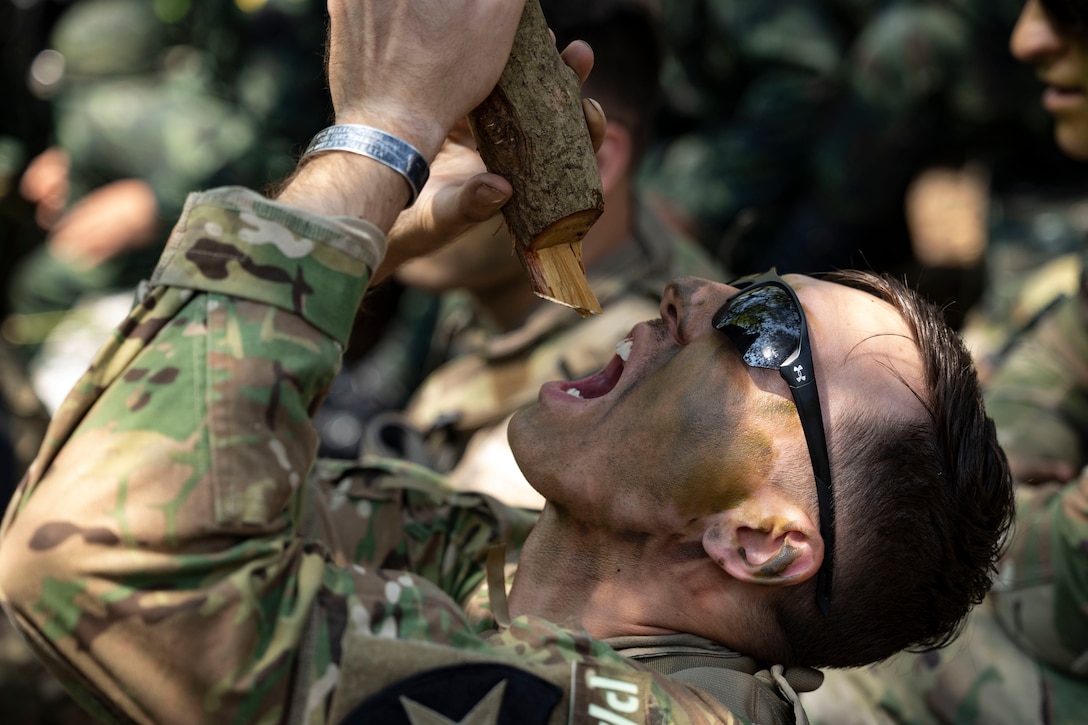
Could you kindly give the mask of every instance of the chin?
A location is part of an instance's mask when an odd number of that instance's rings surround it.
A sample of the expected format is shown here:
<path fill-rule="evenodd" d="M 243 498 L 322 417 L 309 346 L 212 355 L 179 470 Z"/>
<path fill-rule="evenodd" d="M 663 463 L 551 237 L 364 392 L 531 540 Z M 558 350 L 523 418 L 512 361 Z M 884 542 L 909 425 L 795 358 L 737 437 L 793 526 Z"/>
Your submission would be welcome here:
<path fill-rule="evenodd" d="M 1088 120 L 1078 123 L 1060 123 L 1056 126 L 1055 133 L 1057 143 L 1064 153 L 1076 159 L 1088 161 Z"/>
<path fill-rule="evenodd" d="M 537 406 L 533 404 L 516 412 L 510 420 L 507 430 L 507 438 L 511 453 L 523 476 L 536 491 L 550 501 L 557 493 L 564 456 L 557 454 L 555 445 L 549 445 L 550 441 L 546 434 L 534 420 L 534 410 Z"/>
<path fill-rule="evenodd" d="M 527 426 L 528 408 L 523 408 L 513 414 L 507 428 L 507 438 L 511 452 L 517 464 L 528 480 L 529 476 L 526 471 L 529 456 L 527 447 L 532 441 L 531 432 L 526 430 L 531 424 Z"/>

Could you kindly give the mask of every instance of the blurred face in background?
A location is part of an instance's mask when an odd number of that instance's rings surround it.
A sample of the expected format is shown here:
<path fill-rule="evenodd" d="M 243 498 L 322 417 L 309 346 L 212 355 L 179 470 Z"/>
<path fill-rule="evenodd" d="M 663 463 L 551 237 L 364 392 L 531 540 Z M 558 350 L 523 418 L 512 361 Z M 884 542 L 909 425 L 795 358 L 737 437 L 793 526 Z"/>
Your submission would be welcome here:
<path fill-rule="evenodd" d="M 1039 0 L 1027 0 L 1010 40 L 1010 48 L 1015 57 L 1036 67 L 1038 76 L 1046 85 L 1042 99 L 1043 106 L 1055 119 L 1055 135 L 1058 145 L 1068 154 L 1076 158 L 1088 160 L 1088 34 L 1083 26 L 1075 22 L 1077 13 L 1088 16 L 1088 3 L 1084 0 L 1050 0 L 1044 4 Z M 1070 13 L 1070 18 L 1061 17 Z"/>

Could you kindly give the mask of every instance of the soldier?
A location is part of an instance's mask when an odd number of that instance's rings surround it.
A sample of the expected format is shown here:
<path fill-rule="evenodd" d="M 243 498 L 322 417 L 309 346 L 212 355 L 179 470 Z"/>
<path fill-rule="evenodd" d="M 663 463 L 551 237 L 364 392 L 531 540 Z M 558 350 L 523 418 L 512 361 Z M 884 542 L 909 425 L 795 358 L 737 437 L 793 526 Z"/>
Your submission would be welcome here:
<path fill-rule="evenodd" d="M 485 495 L 452 494 L 411 465 L 386 461 L 315 463 L 311 412 L 333 378 L 363 290 L 405 261 L 494 213 L 513 192 L 505 179 L 489 174 L 434 180 L 417 200 L 433 232 L 402 228 L 384 237 L 420 188 L 450 129 L 491 90 L 505 65 L 522 5 L 504 0 L 330 1 L 329 83 L 339 124 L 356 124 L 341 149 L 307 156 L 274 201 L 236 186 L 193 195 L 145 294 L 62 408 L 0 531 L 0 599 L 6 612 L 93 712 L 104 718 L 156 722 L 340 722 L 351 715 L 359 722 L 803 722 L 795 690 L 815 684 L 805 665 L 847 666 L 884 658 L 901 647 L 942 643 L 983 593 L 1011 511 L 1011 484 L 965 350 L 934 309 L 901 286 L 864 273 L 829 281 L 770 274 L 732 286 L 685 277 L 666 287 L 658 319 L 634 327 L 606 369 L 586 379 L 551 383 L 510 424 L 511 445 L 526 476 L 549 501 L 525 540 L 526 516 Z M 461 605 L 482 580 L 487 557 L 495 564 L 488 617 L 466 615 Z M 524 540 L 508 599 L 496 545 Z M 586 45 L 574 43 L 564 55 L 584 76 L 593 60 Z M 601 142 L 604 121 L 593 104 L 585 106 L 592 137 Z M 374 160 L 373 139 L 394 155 Z"/>
<path fill-rule="evenodd" d="M 479 226 L 437 254 L 413 260 L 397 271 L 401 282 L 432 292 L 444 292 L 428 359 L 433 370 L 420 385 L 405 409 L 407 424 L 427 434 L 431 463 L 444 470 L 452 466 L 450 482 L 459 488 L 474 487 L 512 503 L 540 508 L 540 496 L 526 483 L 509 452 L 505 427 L 510 415 L 534 400 L 541 384 L 554 379 L 580 379 L 605 366 L 615 353 L 614 345 L 635 323 L 655 316 L 663 286 L 675 277 L 694 275 L 720 280 L 725 278 L 711 257 L 689 240 L 670 230 L 634 191 L 635 173 L 648 143 L 660 93 L 660 45 L 654 13 L 642 0 L 543 0 L 541 6 L 561 48 L 578 38 L 594 47 L 594 70 L 583 91 L 611 109 L 598 156 L 606 209 L 583 241 L 583 260 L 592 287 L 605 312 L 587 320 L 534 296 L 512 251 L 513 243 L 501 218 Z M 384 416 L 377 427 L 389 425 L 390 416 Z"/>
<path fill-rule="evenodd" d="M 1088 621 L 1084 583 L 1088 578 L 1088 471 L 1084 442 L 1088 433 L 1088 282 L 1082 269 L 1078 291 L 1056 306 L 1017 344 L 989 384 L 986 398 L 1018 484 L 1015 533 L 999 566 L 999 577 L 985 602 L 971 613 L 963 635 L 945 650 L 924 655 L 900 655 L 869 670 L 828 673 L 825 688 L 804 698 L 814 721 L 832 723 L 875 722 L 931 723 L 971 722 L 1023 724 L 1083 722 L 1088 706 Z M 1036 66 L 1045 85 L 1044 105 L 1054 115 L 1056 140 L 1064 152 L 1088 159 L 1088 4 L 1082 0 L 1027 0 L 1010 44 L 1018 59 Z"/>
<path fill-rule="evenodd" d="M 86 293 L 132 289 L 161 252 L 162 245 L 190 190 L 231 183 L 261 188 L 281 178 L 294 166 L 298 140 L 313 134 L 328 119 L 329 103 L 321 84 L 322 58 L 312 50 L 324 37 L 324 8 L 320 3 L 275 0 L 259 3 L 211 2 L 153 4 L 135 0 L 81 0 L 61 15 L 50 36 L 49 54 L 62 59 L 63 72 L 40 92 L 49 95 L 56 127 L 54 145 L 68 157 L 65 214 L 49 229 L 48 241 L 22 264 L 11 293 L 16 318 L 12 325 L 29 358 L 70 307 Z"/>

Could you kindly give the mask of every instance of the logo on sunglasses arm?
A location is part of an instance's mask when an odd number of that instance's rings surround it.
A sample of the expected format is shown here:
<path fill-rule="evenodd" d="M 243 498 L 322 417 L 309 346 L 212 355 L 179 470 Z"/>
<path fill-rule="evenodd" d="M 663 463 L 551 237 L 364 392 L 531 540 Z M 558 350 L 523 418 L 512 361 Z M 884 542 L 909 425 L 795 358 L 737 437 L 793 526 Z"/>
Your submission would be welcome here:
<path fill-rule="evenodd" d="M 807 381 L 807 377 L 805 374 L 805 369 L 804 365 L 795 365 L 792 370 L 794 374 L 796 382 L 803 382 Z"/>

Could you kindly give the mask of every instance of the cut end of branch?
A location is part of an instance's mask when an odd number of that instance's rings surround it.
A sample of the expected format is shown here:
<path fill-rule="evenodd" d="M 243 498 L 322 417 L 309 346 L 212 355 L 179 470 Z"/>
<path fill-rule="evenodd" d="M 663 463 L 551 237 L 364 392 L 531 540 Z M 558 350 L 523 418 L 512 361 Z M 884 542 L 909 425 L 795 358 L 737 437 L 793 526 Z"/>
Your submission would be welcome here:
<path fill-rule="evenodd" d="M 574 243 L 580 243 L 603 212 L 603 198 L 598 194 L 593 206 L 580 211 L 569 213 L 565 216 L 556 220 L 537 234 L 531 239 L 530 246 L 537 250 L 558 246 L 568 246 Z M 580 248 L 577 255 L 581 259 Z"/>
<path fill-rule="evenodd" d="M 586 278 L 581 252 L 581 242 L 532 250 L 517 249 L 529 275 L 533 292 L 540 297 L 572 308 L 584 317 L 602 312 L 600 305 Z"/>

